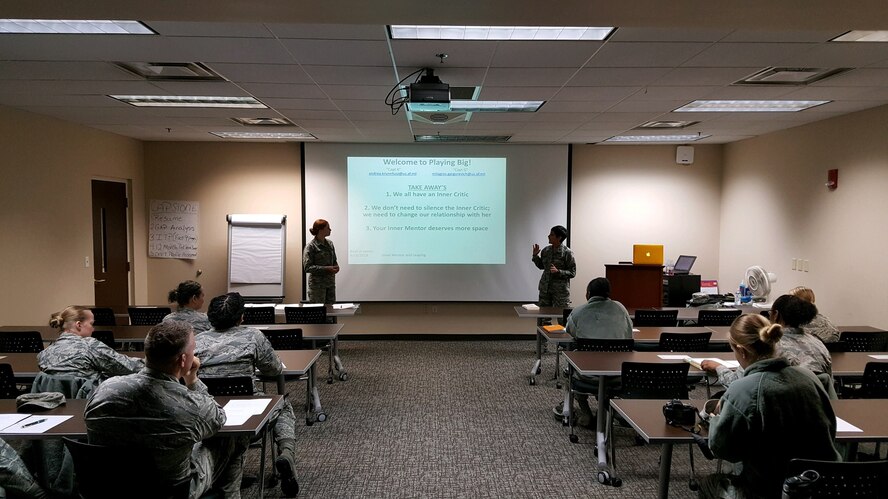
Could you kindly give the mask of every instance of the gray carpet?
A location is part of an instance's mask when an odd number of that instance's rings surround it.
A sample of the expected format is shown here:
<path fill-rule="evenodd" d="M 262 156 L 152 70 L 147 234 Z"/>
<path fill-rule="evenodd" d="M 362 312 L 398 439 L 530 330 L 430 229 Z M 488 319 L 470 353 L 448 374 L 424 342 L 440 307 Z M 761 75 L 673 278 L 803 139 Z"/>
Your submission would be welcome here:
<path fill-rule="evenodd" d="M 402 498 L 515 497 L 537 498 L 562 497 L 656 497 L 659 446 L 635 446 L 633 431 L 621 428 L 616 429 L 618 475 L 624 480 L 621 488 L 604 487 L 595 480 L 597 465 L 593 455 L 594 431 L 578 427 L 579 443 L 573 444 L 568 441 L 568 430 L 553 418 L 552 409 L 563 397 L 553 381 L 554 353 L 547 353 L 536 386 L 528 386 L 528 375 L 535 353 L 533 341 L 342 341 L 339 352 L 351 379 L 329 385 L 322 379 L 319 383 L 322 404 L 329 418 L 326 422 L 297 427 L 298 465 L 301 498 L 342 498 L 371 497 Z M 674 453 L 670 497 L 697 497 L 686 486 L 690 475 L 687 446 L 678 446 Z M 287 387 L 298 411 L 303 405 L 304 384 L 292 383 Z M 714 471 L 715 466 L 694 450 L 698 476 Z M 258 450 L 250 450 L 245 473 L 254 475 L 258 466 Z M 244 498 L 258 497 L 258 484 L 243 490 Z M 280 497 L 280 489 L 276 487 L 266 490 L 266 497 Z M 704 399 L 706 391 L 699 387 L 691 397 Z M 326 357 L 322 357 L 321 366 L 326 369 Z"/>

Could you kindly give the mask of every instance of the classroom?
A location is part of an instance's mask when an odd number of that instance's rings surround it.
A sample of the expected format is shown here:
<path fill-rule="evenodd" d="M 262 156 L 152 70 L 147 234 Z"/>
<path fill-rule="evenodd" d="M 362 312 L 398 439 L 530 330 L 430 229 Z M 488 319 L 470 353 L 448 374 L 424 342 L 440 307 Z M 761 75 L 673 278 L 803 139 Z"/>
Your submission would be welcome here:
<path fill-rule="evenodd" d="M 425 3 L 392 2 L 383 7 L 350 0 L 314 5 L 307 13 L 278 0 L 248 9 L 236 2 L 189 2 L 189 6 L 137 6 L 103 0 L 86 5 L 0 5 L 4 18 L 107 19 L 114 17 L 154 22 L 180 37 L 219 37 L 227 29 L 249 34 L 269 23 L 305 25 L 310 40 L 348 39 L 351 56 L 308 43 L 306 67 L 322 68 L 304 86 L 334 81 L 344 88 L 353 68 L 356 88 L 365 76 L 373 83 L 344 97 L 356 108 L 329 107 L 338 97 L 277 98 L 278 107 L 292 121 L 317 134 L 319 141 L 223 141 L 204 132 L 237 115 L 261 116 L 262 112 L 185 112 L 126 122 L 119 107 L 106 105 L 107 117 L 85 110 L 107 94 L 128 92 L 126 83 L 91 91 L 89 78 L 66 76 L 61 65 L 45 75 L 30 63 L 61 60 L 68 63 L 152 59 L 152 53 L 105 49 L 77 60 L 86 48 L 67 50 L 0 33 L 0 228 L 4 278 L 0 286 L 0 324 L 46 324 L 50 313 L 71 304 L 95 304 L 93 247 L 92 179 L 125 183 L 128 201 L 129 304 L 162 306 L 175 283 L 198 277 L 209 298 L 227 291 L 228 214 L 271 213 L 287 215 L 285 302 L 299 302 L 305 295 L 301 258 L 311 221 L 321 215 L 306 204 L 305 168 L 338 150 L 370 151 L 379 155 L 423 157 L 422 150 L 453 151 L 454 157 L 491 148 L 529 157 L 553 151 L 569 173 L 566 219 L 534 221 L 535 239 L 523 242 L 527 260 L 508 263 L 532 268 L 531 245 L 544 244 L 551 225 L 567 225 L 578 271 L 570 292 L 573 305 L 584 303 L 585 283 L 604 274 L 605 265 L 631 259 L 633 243 L 664 244 L 667 259 L 696 254 L 695 274 L 718 282 L 722 292 L 734 292 L 746 269 L 756 264 L 776 274 L 775 296 L 799 285 L 816 289 L 818 309 L 838 324 L 858 324 L 888 329 L 887 230 L 883 213 L 888 213 L 888 42 L 824 47 L 827 40 L 851 30 L 888 28 L 888 13 L 881 2 L 867 1 L 843 8 L 824 0 L 809 1 L 803 12 L 782 3 L 758 1 L 718 8 L 697 0 L 622 5 L 574 0 L 554 10 L 528 1 L 450 2 L 443 13 Z M 391 117 L 383 97 L 405 70 L 428 66 L 451 85 L 481 85 L 488 63 L 459 66 L 468 49 L 437 61 L 435 42 L 417 42 L 395 71 L 377 60 L 386 53 L 385 26 L 394 20 L 419 24 L 612 25 L 618 29 L 603 46 L 664 45 L 691 51 L 678 61 L 658 62 L 675 52 L 632 52 L 644 56 L 609 66 L 661 74 L 682 67 L 693 55 L 734 36 L 749 47 L 732 52 L 743 75 L 780 64 L 853 69 L 805 88 L 750 88 L 676 77 L 668 84 L 638 83 L 622 109 L 623 133 L 659 116 L 680 119 L 674 109 L 699 96 L 695 87 L 722 87 L 721 99 L 757 94 L 759 99 L 800 98 L 832 102 L 796 113 L 751 113 L 754 117 L 726 124 L 728 113 L 690 113 L 699 123 L 688 130 L 713 136 L 679 144 L 693 146 L 693 164 L 676 164 L 676 144 L 603 144 L 616 118 L 595 128 L 597 99 L 615 106 L 628 97 L 601 97 L 593 92 L 549 103 L 528 119 L 493 118 L 455 127 L 410 123 L 415 133 L 516 134 L 506 145 L 431 145 L 412 143 L 404 113 Z M 482 300 L 384 301 L 362 294 L 360 314 L 344 320 L 343 340 L 350 335 L 500 335 L 533 334 L 527 320 L 516 316 L 513 306 L 537 297 L 532 287 L 523 301 Z M 188 200 L 200 203 L 199 252 L 193 260 L 148 257 L 148 212 L 151 200 Z M 547 72 L 596 71 L 585 58 L 576 64 L 577 54 L 559 54 L 571 63 L 533 66 L 515 49 L 509 78 L 536 78 Z M 502 96 L 531 100 L 533 84 L 518 84 L 490 73 Z M 215 83 L 188 89 L 189 83 L 168 84 L 161 93 L 212 93 Z M 795 58 L 776 49 L 809 43 L 817 56 Z M 330 219 L 335 243 L 346 238 L 345 221 Z M 598 82 L 577 88 L 608 92 L 628 85 Z M 271 79 L 254 87 L 270 103 L 276 98 Z M 202 62 L 223 72 L 227 62 L 222 56 Z M 829 170 L 838 170 L 838 187 L 827 187 Z M 529 51 L 528 59 L 539 60 L 548 53 Z M 333 124 L 332 112 L 348 118 Z M 806 270 L 792 268 L 801 259 Z M 81 101 L 70 97 L 94 93 Z"/>

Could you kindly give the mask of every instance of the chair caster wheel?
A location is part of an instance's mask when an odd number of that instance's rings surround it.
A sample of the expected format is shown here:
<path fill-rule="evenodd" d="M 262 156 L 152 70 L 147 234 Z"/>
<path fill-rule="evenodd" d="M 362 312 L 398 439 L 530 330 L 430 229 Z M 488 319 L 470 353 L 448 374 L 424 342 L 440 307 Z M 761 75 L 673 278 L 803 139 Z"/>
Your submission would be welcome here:
<path fill-rule="evenodd" d="M 537 367 L 536 372 L 537 375 L 541 374 L 541 367 Z"/>
<path fill-rule="evenodd" d="M 348 374 L 345 372 L 341 372 L 339 375 L 339 380 L 342 381 L 347 381 L 348 379 Z"/>
<path fill-rule="evenodd" d="M 314 423 L 314 421 L 310 419 L 307 418 L 306 421 L 306 426 L 312 426 Z"/>
<path fill-rule="evenodd" d="M 562 389 L 562 385 L 561 383 L 557 383 L 556 385 L 556 389 Z"/>
<path fill-rule="evenodd" d="M 688 484 L 688 488 L 692 491 L 696 491 L 695 492 L 699 490 L 699 486 L 698 482 L 694 479 L 691 479 Z"/>
<path fill-rule="evenodd" d="M 578 443 L 579 440 L 578 435 L 572 434 L 569 437 L 570 442 L 573 443 Z"/>
<path fill-rule="evenodd" d="M 622 483 L 621 479 L 617 477 L 612 477 L 608 471 L 598 471 L 597 478 L 598 482 L 606 486 L 621 487 Z"/>
<path fill-rule="evenodd" d="M 529 384 L 532 386 L 536 385 L 535 378 L 531 377 L 529 381 Z"/>
<path fill-rule="evenodd" d="M 332 376 L 329 376 L 327 379 L 327 384 L 332 384 L 334 380 Z"/>
<path fill-rule="evenodd" d="M 327 417 L 326 413 L 322 412 L 321 412 L 317 414 L 317 420 L 318 422 L 322 422 L 326 421 Z"/>

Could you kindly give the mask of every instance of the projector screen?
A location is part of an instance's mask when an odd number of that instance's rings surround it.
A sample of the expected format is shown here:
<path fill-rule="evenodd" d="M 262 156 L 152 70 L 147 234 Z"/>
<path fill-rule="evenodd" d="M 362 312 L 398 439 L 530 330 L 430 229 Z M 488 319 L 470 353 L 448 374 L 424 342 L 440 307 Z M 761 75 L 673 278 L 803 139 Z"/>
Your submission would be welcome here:
<path fill-rule="evenodd" d="M 303 233 L 306 242 L 312 238 L 307 229 L 318 217 L 329 221 L 341 271 L 336 276 L 338 301 L 451 301 L 530 302 L 537 300 L 537 284 L 541 273 L 531 261 L 533 243 L 543 246 L 552 225 L 567 225 L 568 146 L 516 146 L 381 144 L 305 144 L 304 187 L 305 217 Z"/>

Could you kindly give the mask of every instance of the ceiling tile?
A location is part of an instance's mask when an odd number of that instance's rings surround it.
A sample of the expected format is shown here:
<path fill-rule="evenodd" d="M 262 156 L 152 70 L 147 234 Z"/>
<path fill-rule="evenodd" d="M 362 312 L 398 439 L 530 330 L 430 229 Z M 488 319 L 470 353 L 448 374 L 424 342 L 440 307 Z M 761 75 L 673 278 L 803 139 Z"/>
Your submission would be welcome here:
<path fill-rule="evenodd" d="M 583 66 L 603 44 L 596 41 L 552 41 L 545 43 L 530 41 L 505 41 L 498 44 L 490 66 L 506 68 L 541 67 L 556 67 L 579 68 Z"/>
<path fill-rule="evenodd" d="M 680 65 L 712 45 L 707 43 L 650 42 L 610 42 L 605 45 L 593 58 L 586 67 L 664 67 L 669 68 Z"/>
<path fill-rule="evenodd" d="M 811 49 L 814 44 L 796 43 L 718 43 L 711 46 L 696 56 L 683 63 L 683 67 L 758 67 L 763 68 L 773 66 L 779 66 L 781 62 L 794 55 Z"/>
<path fill-rule="evenodd" d="M 306 65 L 376 66 L 385 66 L 391 64 L 391 56 L 389 52 L 387 43 L 383 41 L 298 39 L 297 39 L 283 39 L 279 41 L 290 53 L 293 61 Z"/>
<path fill-rule="evenodd" d="M 568 82 L 568 86 L 645 86 L 658 79 L 670 71 L 670 68 L 583 68 Z"/>

